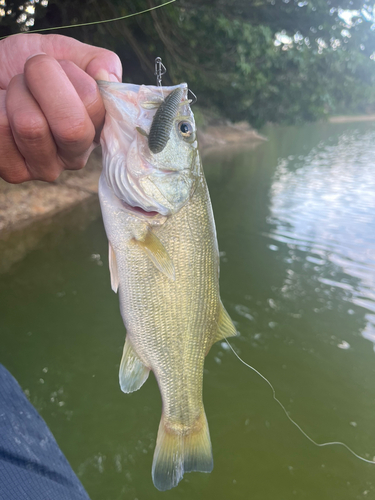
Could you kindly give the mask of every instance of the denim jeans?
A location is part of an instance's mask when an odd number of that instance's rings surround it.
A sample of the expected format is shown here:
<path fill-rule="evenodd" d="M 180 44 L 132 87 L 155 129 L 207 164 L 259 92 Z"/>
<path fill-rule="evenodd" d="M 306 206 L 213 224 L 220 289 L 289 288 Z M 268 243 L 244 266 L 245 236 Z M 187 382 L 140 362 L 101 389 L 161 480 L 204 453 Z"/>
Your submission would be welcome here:
<path fill-rule="evenodd" d="M 43 419 L 27 399 L 18 383 L 8 371 L 0 363 L 0 500 L 90 500 L 84 488 L 73 471 Z"/>

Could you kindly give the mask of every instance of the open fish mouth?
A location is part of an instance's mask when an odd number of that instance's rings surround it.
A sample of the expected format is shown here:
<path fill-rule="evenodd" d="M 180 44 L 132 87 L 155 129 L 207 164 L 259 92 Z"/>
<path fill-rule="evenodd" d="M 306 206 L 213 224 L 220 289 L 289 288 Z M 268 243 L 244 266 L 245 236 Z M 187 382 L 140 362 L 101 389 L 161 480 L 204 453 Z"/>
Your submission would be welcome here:
<path fill-rule="evenodd" d="M 147 211 L 141 207 L 139 206 L 133 206 L 127 203 L 123 200 L 121 200 L 122 205 L 126 208 L 126 210 L 134 214 L 135 215 L 142 216 L 150 218 L 158 216 L 162 216 L 163 215 L 159 212 L 154 210 L 152 211 Z"/>
<path fill-rule="evenodd" d="M 181 169 L 181 167 L 177 165 L 168 165 L 168 167 L 164 168 L 160 166 L 158 166 L 152 163 L 148 160 L 144 158 L 143 157 L 143 162 L 145 169 L 146 169 L 152 173 L 170 174 L 174 174 L 178 173 L 189 172 L 190 170 L 189 168 Z"/>
<path fill-rule="evenodd" d="M 164 169 L 158 168 L 157 170 L 164 174 L 174 174 L 178 173 L 189 170 L 187 169 L 183 170 L 173 169 Z"/>

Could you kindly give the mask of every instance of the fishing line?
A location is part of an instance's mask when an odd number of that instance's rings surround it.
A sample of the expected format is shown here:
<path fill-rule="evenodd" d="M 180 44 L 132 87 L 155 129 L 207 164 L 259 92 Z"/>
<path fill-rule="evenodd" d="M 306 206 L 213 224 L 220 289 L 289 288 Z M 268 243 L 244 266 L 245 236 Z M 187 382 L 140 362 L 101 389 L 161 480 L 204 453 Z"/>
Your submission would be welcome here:
<path fill-rule="evenodd" d="M 319 443 L 313 439 L 302 429 L 300 425 L 291 418 L 283 404 L 277 399 L 275 390 L 273 386 L 270 381 L 257 370 L 253 367 L 247 363 L 239 356 L 231 345 L 226 338 L 224 339 L 232 351 L 239 360 L 246 366 L 252 370 L 264 380 L 268 384 L 272 391 L 273 399 L 277 402 L 284 412 L 286 416 L 293 425 L 312 443 L 318 447 L 322 447 L 334 445 L 339 445 L 345 448 L 353 455 L 358 459 L 365 462 L 370 464 L 375 465 L 375 461 L 367 459 L 361 456 L 356 453 L 348 446 L 345 443 L 338 441 Z"/>
<path fill-rule="evenodd" d="M 92 22 L 75 24 L 62 26 L 47 28 L 40 29 L 27 31 L 27 33 L 36 33 L 61 29 L 65 29 L 70 28 L 87 26 L 91 25 L 102 24 L 121 20 L 126 19 L 140 15 L 157 9 L 163 7 L 167 5 L 175 2 L 177 0 L 170 0 L 160 5 L 156 6 L 142 11 L 115 18 L 99 21 L 94 21 Z M 12 35 L 5 36 L 1 37 L 0 36 L 0 40 L 7 38 Z"/>
<path fill-rule="evenodd" d="M 348 446 L 345 443 L 338 441 L 319 443 L 310 437 L 301 427 L 298 423 L 291 418 L 286 409 L 279 399 L 276 397 L 276 393 L 274 388 L 270 381 L 256 369 L 242 359 L 236 352 L 225 337 L 225 341 L 238 360 L 253 371 L 266 382 L 272 391 L 273 398 L 282 409 L 289 421 L 313 444 L 318 447 L 322 447 L 335 445 L 342 446 L 354 456 L 358 459 L 369 464 L 375 465 L 375 461 L 364 458 L 357 454 Z M 126 19 L 140 15 L 152 11 L 173 3 L 177 0 L 169 0 L 162 4 L 145 10 L 119 17 L 98 21 L 61 26 L 28 31 L 27 33 L 37 33 L 56 30 L 87 26 L 108 23 Z M 166 70 L 160 59 L 160 65 L 157 72 L 156 68 L 159 61 L 155 60 L 155 73 L 160 80 L 156 84 L 161 87 L 161 75 L 165 74 L 160 69 Z M 0 37 L 0 40 L 7 38 L 11 35 Z"/>

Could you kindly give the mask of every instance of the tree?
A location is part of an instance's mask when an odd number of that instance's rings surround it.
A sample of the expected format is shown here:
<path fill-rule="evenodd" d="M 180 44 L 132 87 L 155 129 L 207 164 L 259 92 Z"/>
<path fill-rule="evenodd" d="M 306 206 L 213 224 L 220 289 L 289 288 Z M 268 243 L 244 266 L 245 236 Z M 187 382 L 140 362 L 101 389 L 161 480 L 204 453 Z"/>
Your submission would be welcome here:
<path fill-rule="evenodd" d="M 126 81 L 154 83 L 153 64 L 155 56 L 161 56 L 168 69 L 164 83 L 177 83 L 184 79 L 199 97 L 199 103 L 205 107 L 215 108 L 220 114 L 234 121 L 245 119 L 257 127 L 268 121 L 293 123 L 297 121 L 318 119 L 328 113 L 347 112 L 362 112 L 375 108 L 375 71 L 374 32 L 370 28 L 375 21 L 372 7 L 358 0 L 179 0 L 174 4 L 128 20 L 99 26 L 79 28 L 64 33 L 90 43 L 100 44 L 118 52 L 124 63 L 124 77 Z M 154 5 L 153 0 L 109 0 L 104 3 L 97 0 L 86 0 L 78 4 L 72 0 L 62 2 L 52 0 L 46 9 L 37 6 L 35 27 L 94 21 L 138 12 Z M 21 25 L 15 22 L 17 15 L 13 14 L 13 24 L 7 20 L 7 31 L 15 31 Z M 8 6 L 10 0 L 0 0 Z M 4 15 L 0 27 L 5 26 Z"/>

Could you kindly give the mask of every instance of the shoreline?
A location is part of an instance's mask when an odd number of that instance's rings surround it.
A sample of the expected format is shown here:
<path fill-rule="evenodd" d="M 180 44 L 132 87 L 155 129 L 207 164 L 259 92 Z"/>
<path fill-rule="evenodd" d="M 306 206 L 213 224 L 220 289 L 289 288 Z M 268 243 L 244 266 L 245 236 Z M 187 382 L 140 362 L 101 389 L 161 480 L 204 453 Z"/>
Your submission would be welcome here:
<path fill-rule="evenodd" d="M 364 122 L 375 121 L 375 114 L 370 114 L 372 115 L 362 115 L 344 116 L 346 115 L 338 116 L 333 116 L 328 119 L 329 124 L 330 123 L 345 123 Z"/>
<path fill-rule="evenodd" d="M 58 226 L 64 231 L 78 220 L 83 227 L 100 213 L 98 198 L 98 183 L 102 168 L 101 148 L 97 147 L 92 153 L 85 167 L 79 171 L 64 171 L 55 182 L 31 181 L 16 185 L 8 184 L 0 178 L 0 274 L 7 271 L 33 249 L 37 247 L 45 236 Z M 267 140 L 245 122 L 233 124 L 223 122 L 216 125 L 209 125 L 203 130 L 198 131 L 199 152 L 202 158 L 214 151 L 218 152 L 242 146 L 252 149 Z M 356 116 L 333 116 L 328 119 L 328 123 L 339 123 L 366 122 L 375 121 L 375 115 L 360 115 Z"/>
<path fill-rule="evenodd" d="M 55 215 L 68 207 L 76 205 L 97 194 L 98 190 L 97 185 L 101 170 L 101 154 L 96 150 L 91 155 L 84 169 L 77 171 L 64 171 L 56 181 L 51 183 L 40 181 L 30 181 L 20 184 L 10 184 L 0 179 L 0 241 L 5 239 L 11 232 L 22 230 L 32 223 Z"/>
<path fill-rule="evenodd" d="M 94 213 L 96 218 L 99 214 L 98 191 L 98 183 L 102 168 L 101 150 L 99 146 L 92 153 L 85 167 L 79 171 L 64 171 L 55 182 L 31 181 L 16 185 L 7 183 L 0 178 L 0 274 L 9 270 L 16 262 L 21 260 L 27 253 L 38 246 L 39 242 L 58 225 L 66 227 L 74 223 L 75 219 L 83 219 L 90 222 Z M 214 127 L 210 126 L 202 132 L 198 132 L 199 149 L 202 157 L 213 149 L 217 150 L 235 145 L 252 143 L 253 147 L 267 139 L 260 135 L 246 124 L 228 124 Z"/>
<path fill-rule="evenodd" d="M 98 193 L 98 181 L 102 169 L 101 148 L 96 148 L 92 153 L 85 167 L 79 171 L 64 171 L 54 183 L 48 183 L 41 181 L 30 181 L 16 185 L 8 184 L 0 178 L 0 242 L 11 232 L 21 230 L 34 222 L 47 217 L 52 217 L 59 212 L 84 201 Z M 246 124 L 233 124 L 210 126 L 203 132 L 198 132 L 199 148 L 202 157 L 213 148 L 224 148 L 231 145 L 252 142 L 256 144 L 267 139 L 260 135 Z"/>
<path fill-rule="evenodd" d="M 86 201 L 93 196 L 97 196 L 98 188 L 98 182 L 101 171 L 101 151 L 98 147 L 91 155 L 84 169 L 77 171 L 64 171 L 56 181 L 52 183 L 38 181 L 31 181 L 13 186 L 0 179 L 0 243 L 4 243 L 13 232 L 21 232 L 29 226 L 43 220 L 53 218 L 59 213 Z M 231 148 L 241 144 L 255 147 L 267 139 L 261 135 L 246 122 L 234 123 L 222 123 L 218 125 L 209 125 L 203 130 L 198 131 L 199 150 L 202 158 L 213 150 L 217 151 L 222 149 Z M 329 123 L 375 122 L 375 114 L 371 115 L 345 116 L 333 116 L 328 119 Z"/>

